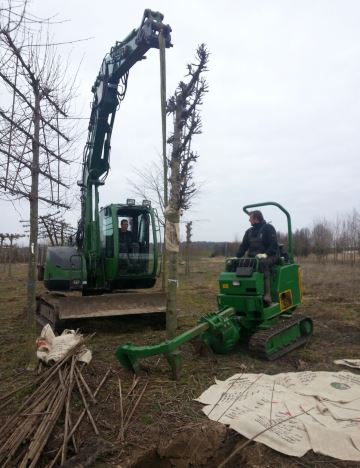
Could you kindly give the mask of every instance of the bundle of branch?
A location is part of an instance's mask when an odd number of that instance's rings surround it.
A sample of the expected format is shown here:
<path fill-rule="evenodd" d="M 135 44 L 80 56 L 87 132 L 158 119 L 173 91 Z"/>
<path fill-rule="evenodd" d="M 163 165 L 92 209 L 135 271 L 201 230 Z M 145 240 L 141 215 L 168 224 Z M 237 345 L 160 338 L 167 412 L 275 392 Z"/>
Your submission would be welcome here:
<path fill-rule="evenodd" d="M 124 399 L 122 392 L 122 387 L 120 377 L 118 380 L 119 392 L 120 414 L 120 428 L 118 437 L 122 443 L 125 441 L 125 434 L 129 426 L 133 416 L 144 394 L 149 382 L 150 381 L 146 380 L 143 386 L 138 386 L 141 380 L 140 377 L 134 377 L 133 382 L 127 394 Z M 124 413 L 124 402 L 128 402 L 127 403 L 126 411 Z"/>
<path fill-rule="evenodd" d="M 76 438 L 76 432 L 86 413 L 95 432 L 99 436 L 95 422 L 91 414 L 88 399 L 90 398 L 92 402 L 96 402 L 96 396 L 109 375 L 110 369 L 105 375 L 95 392 L 91 391 L 82 373 L 83 368 L 77 361 L 78 353 L 82 351 L 83 341 L 68 352 L 65 357 L 44 372 L 36 381 L 36 389 L 28 396 L 20 407 L 6 422 L 0 430 L 0 466 L 36 467 L 45 447 L 48 442 L 61 415 L 65 415 L 61 419 L 63 426 L 62 444 L 58 449 L 57 453 L 50 466 L 52 466 L 58 461 L 63 465 L 66 459 L 70 441 L 72 453 L 77 453 L 78 449 Z M 71 408 L 71 401 L 75 391 L 82 401 L 84 408 L 74 423 Z M 17 392 L 14 391 L 0 399 L 7 403 Z"/>

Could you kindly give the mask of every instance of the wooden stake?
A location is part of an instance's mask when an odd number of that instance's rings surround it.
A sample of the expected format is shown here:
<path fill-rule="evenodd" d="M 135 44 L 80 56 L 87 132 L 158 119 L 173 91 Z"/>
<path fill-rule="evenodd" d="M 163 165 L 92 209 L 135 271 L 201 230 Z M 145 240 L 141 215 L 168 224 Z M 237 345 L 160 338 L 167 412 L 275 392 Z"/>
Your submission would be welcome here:
<path fill-rule="evenodd" d="M 82 420 L 85 414 L 86 414 L 86 410 L 84 409 L 73 427 L 67 439 L 68 440 L 72 437 Z M 95 398 L 96 397 L 101 388 L 107 379 L 111 369 L 108 369 L 108 370 L 94 393 Z M 48 468 L 52 468 L 55 464 L 57 460 L 61 453 L 62 448 L 60 448 L 57 453 L 55 457 L 49 465 Z"/>
<path fill-rule="evenodd" d="M 148 384 L 148 381 L 147 381 L 144 386 L 134 406 L 131 411 L 129 416 L 125 424 L 124 431 L 124 438 L 125 436 L 125 432 L 128 427 L 132 417 L 138 405 L 141 400 L 144 393 Z"/>
<path fill-rule="evenodd" d="M 123 404 L 122 394 L 121 381 L 119 377 L 118 380 L 119 390 L 120 408 L 120 439 L 123 443 L 124 439 L 124 423 Z"/>
<path fill-rule="evenodd" d="M 94 404 L 95 402 L 96 404 L 96 400 L 91 390 L 85 380 L 80 370 L 76 367 L 75 369 L 77 374 L 81 381 L 83 385 L 90 397 Z"/>
<path fill-rule="evenodd" d="M 77 384 L 78 388 L 82 398 L 84 406 L 88 415 L 90 421 L 93 427 L 94 431 L 96 435 L 99 435 L 99 432 L 96 425 L 92 415 L 90 411 L 89 407 L 82 389 L 78 378 L 76 374 L 75 373 L 75 377 Z"/>

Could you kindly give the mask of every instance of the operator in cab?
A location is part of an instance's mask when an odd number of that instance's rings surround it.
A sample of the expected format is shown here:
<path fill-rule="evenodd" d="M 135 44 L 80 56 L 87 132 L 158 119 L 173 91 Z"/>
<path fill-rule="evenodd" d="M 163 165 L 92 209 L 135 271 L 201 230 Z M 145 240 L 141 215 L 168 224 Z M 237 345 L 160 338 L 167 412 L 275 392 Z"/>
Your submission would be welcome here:
<path fill-rule="evenodd" d="M 120 252 L 122 253 L 126 253 L 130 252 L 132 243 L 133 241 L 132 234 L 128 229 L 129 224 L 127 219 L 122 219 L 120 224 L 119 235 Z"/>
<path fill-rule="evenodd" d="M 270 282 L 270 268 L 279 260 L 279 249 L 275 227 L 265 221 L 261 211 L 257 210 L 250 213 L 249 220 L 251 227 L 246 231 L 241 244 L 236 255 L 239 258 L 243 257 L 247 253 L 247 257 L 257 258 L 259 261 L 259 269 L 264 275 L 264 302 L 267 306 L 271 303 Z"/>

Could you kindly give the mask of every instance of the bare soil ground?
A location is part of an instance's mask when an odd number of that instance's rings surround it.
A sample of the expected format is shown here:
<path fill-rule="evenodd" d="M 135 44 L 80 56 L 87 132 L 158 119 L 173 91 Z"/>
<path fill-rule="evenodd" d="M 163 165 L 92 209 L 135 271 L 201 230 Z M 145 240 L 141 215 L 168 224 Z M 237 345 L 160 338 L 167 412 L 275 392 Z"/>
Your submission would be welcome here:
<path fill-rule="evenodd" d="M 169 366 L 164 358 L 151 358 L 146 361 L 148 373 L 141 377 L 143 383 L 148 382 L 145 392 L 126 432 L 124 442 L 119 441 L 120 413 L 118 379 L 121 379 L 124 395 L 133 384 L 133 375 L 120 367 L 114 355 L 117 345 L 129 342 L 143 344 L 156 343 L 164 339 L 164 330 L 144 318 L 89 320 L 81 325 L 86 332 L 96 332 L 90 343 L 94 359 L 84 374 L 94 388 L 108 369 L 112 369 L 110 378 L 99 394 L 98 401 L 93 414 L 101 433 L 101 441 L 95 439 L 90 425 L 83 427 L 79 443 L 85 448 L 77 461 L 82 466 L 160 467 L 217 466 L 245 439 L 221 425 L 208 421 L 201 411 L 201 405 L 193 400 L 217 379 L 226 379 L 238 371 L 274 373 L 308 370 L 341 370 L 332 360 L 342 358 L 360 358 L 360 268 L 343 265 L 321 264 L 307 261 L 303 263 L 305 298 L 300 313 L 310 315 L 314 321 L 314 336 L 307 345 L 272 363 L 254 359 L 242 345 L 232 353 L 223 356 L 207 355 L 199 356 L 190 343 L 182 347 L 183 366 L 179 381 L 171 381 Z M 16 265 L 13 269 L 13 277 L 9 279 L 4 272 L 0 272 L 0 346 L 1 356 L 0 367 L 1 395 L 35 378 L 25 370 L 27 362 L 25 347 L 27 333 L 24 316 L 26 275 L 26 265 Z M 181 276 L 179 287 L 179 332 L 183 332 L 194 325 L 198 317 L 207 312 L 216 310 L 217 276 L 223 267 L 223 258 L 193 260 L 191 276 L 187 279 Z M 232 467 L 356 467 L 355 463 L 340 461 L 310 452 L 301 459 L 285 456 L 253 441 L 225 466 Z M 12 405 L 0 411 L 0 424 L 20 403 L 25 394 L 20 392 Z M 88 461 L 100 445 L 101 457 L 86 465 Z M 49 460 L 53 450 L 51 443 L 47 449 Z M 45 466 L 48 461 L 45 457 L 39 466 Z M 76 466 L 75 459 L 68 466 Z"/>

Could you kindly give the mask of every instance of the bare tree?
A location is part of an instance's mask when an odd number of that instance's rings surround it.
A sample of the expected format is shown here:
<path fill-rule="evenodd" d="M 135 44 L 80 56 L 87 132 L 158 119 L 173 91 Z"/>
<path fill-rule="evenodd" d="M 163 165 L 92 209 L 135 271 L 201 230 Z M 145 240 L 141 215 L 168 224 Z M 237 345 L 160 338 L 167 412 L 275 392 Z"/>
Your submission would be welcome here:
<path fill-rule="evenodd" d="M 135 178 L 127 179 L 127 182 L 132 186 L 132 190 L 135 196 L 144 199 L 150 200 L 152 205 L 159 211 L 159 221 L 162 227 L 164 227 L 165 223 L 164 193 L 163 186 L 163 175 L 164 169 L 162 163 L 162 158 L 160 154 L 158 159 L 151 162 L 143 169 L 134 168 Z"/>
<path fill-rule="evenodd" d="M 332 222 L 333 244 L 333 263 L 337 265 L 339 252 L 341 251 L 341 220 L 339 216 L 337 216 L 335 220 L 335 221 Z"/>
<path fill-rule="evenodd" d="M 355 265 L 357 252 L 359 251 L 360 222 L 359 214 L 356 209 L 353 209 L 352 212 L 347 215 L 345 220 L 346 240 L 346 247 L 345 251 L 346 255 L 349 259 L 349 261 L 352 266 Z"/>
<path fill-rule="evenodd" d="M 28 292 L 27 315 L 29 328 L 34 325 L 36 269 L 38 242 L 38 222 L 39 202 L 65 208 L 69 206 L 66 200 L 65 192 L 69 187 L 69 179 L 65 175 L 65 167 L 70 161 L 67 155 L 73 141 L 72 134 L 74 127 L 66 119 L 69 105 L 73 94 L 73 85 L 66 81 L 66 69 L 55 49 L 50 43 L 48 29 L 51 21 L 41 20 L 31 15 L 27 9 L 27 1 L 11 1 L 0 4 L 0 43 L 2 51 L 0 62 L 0 84 L 5 98 L 0 107 L 0 159 L 1 172 L 0 185 L 2 199 L 26 198 L 30 203 L 30 230 L 28 276 L 27 288 Z"/>
<path fill-rule="evenodd" d="M 5 270 L 5 264 L 5 257 L 6 259 L 5 250 L 7 254 L 8 276 L 11 277 L 12 275 L 12 266 L 14 258 L 14 247 L 15 249 L 14 240 L 17 240 L 25 236 L 23 234 L 9 233 L 0 233 L 1 251 L 1 256 L 4 262 L 4 272 Z M 10 244 L 3 244 L 7 240 Z"/>
<path fill-rule="evenodd" d="M 2 271 L 5 271 L 5 266 L 6 264 L 5 259 L 6 261 L 5 246 L 5 241 L 7 237 L 7 234 L 3 233 L 0 233 L 0 261 L 2 265 Z"/>
<path fill-rule="evenodd" d="M 311 250 L 311 233 L 309 229 L 307 228 L 296 229 L 293 235 L 294 253 L 296 256 L 301 257 L 306 257 L 310 254 Z"/>
<path fill-rule="evenodd" d="M 344 213 L 336 216 L 335 220 L 331 221 L 324 219 L 314 221 L 314 225 L 311 231 L 307 228 L 297 229 L 294 233 L 294 253 L 298 256 L 306 256 L 311 253 L 315 254 L 319 261 L 326 262 L 330 257 L 335 264 L 339 262 L 355 265 L 358 258 L 360 246 L 360 216 L 358 210 L 354 209 L 349 213 Z"/>
<path fill-rule="evenodd" d="M 60 211 L 43 215 L 39 215 L 38 222 L 38 240 L 42 239 L 46 241 L 38 245 L 38 258 L 37 273 L 39 281 L 44 279 L 44 266 L 48 245 L 55 246 L 72 245 L 75 243 L 76 231 L 77 229 L 66 222 Z M 30 230 L 30 220 L 20 220 L 26 234 L 29 234 Z"/>
<path fill-rule="evenodd" d="M 328 222 L 324 219 L 322 220 L 316 221 L 312 230 L 312 248 L 319 261 L 325 262 L 327 255 L 331 252 L 333 240 L 333 235 L 332 230 Z"/>
<path fill-rule="evenodd" d="M 76 228 L 67 223 L 62 215 L 59 211 L 54 213 L 49 213 L 45 215 L 39 215 L 39 238 L 46 239 L 49 241 L 51 246 L 55 246 L 72 245 L 75 239 Z"/>
<path fill-rule="evenodd" d="M 167 301 L 167 335 L 169 339 L 175 335 L 177 326 L 176 297 L 176 292 L 178 280 L 178 257 L 180 241 L 179 234 L 179 226 L 181 210 L 187 210 L 191 205 L 191 201 L 197 189 L 193 179 L 193 167 L 198 158 L 198 154 L 191 150 L 193 136 L 201 133 L 201 120 L 198 108 L 202 105 L 204 96 L 208 91 L 208 86 L 202 75 L 207 69 L 209 53 L 203 43 L 197 49 L 195 62 L 187 66 L 187 82 L 181 81 L 174 94 L 167 102 L 167 114 L 173 116 L 174 131 L 168 141 L 171 147 L 171 152 L 168 161 L 170 175 L 169 180 L 170 189 L 169 202 L 165 210 L 166 224 L 166 247 L 169 259 Z"/>
<path fill-rule="evenodd" d="M 127 181 L 132 188 L 135 197 L 142 199 L 150 200 L 153 207 L 157 209 L 160 226 L 165 230 L 165 209 L 163 183 L 164 171 L 161 154 L 159 158 L 149 163 L 145 168 L 140 169 L 134 168 L 135 178 L 127 179 Z M 189 197 L 189 201 L 193 201 L 199 194 L 201 190 L 201 183 L 197 182 L 192 193 Z M 162 282 L 163 290 L 165 290 L 167 270 L 164 264 L 166 257 L 163 251 L 163 261 Z"/>

